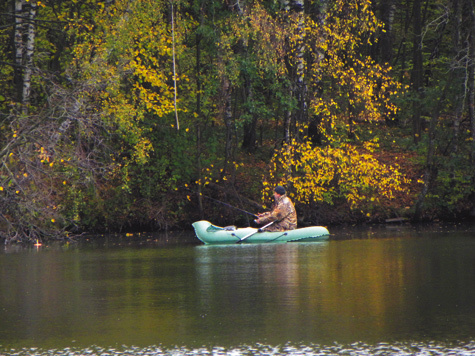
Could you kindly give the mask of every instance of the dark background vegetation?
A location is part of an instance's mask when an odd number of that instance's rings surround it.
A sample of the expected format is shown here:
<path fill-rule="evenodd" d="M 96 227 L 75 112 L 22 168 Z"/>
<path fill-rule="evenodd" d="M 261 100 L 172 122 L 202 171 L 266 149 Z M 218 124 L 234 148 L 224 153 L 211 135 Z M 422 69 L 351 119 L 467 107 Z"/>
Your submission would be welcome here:
<path fill-rule="evenodd" d="M 471 219 L 475 215 L 474 194 L 475 166 L 475 17 L 473 0 L 372 0 L 325 1 L 180 0 L 164 1 L 84 0 L 4 0 L 0 6 L 0 237 L 6 242 L 68 237 L 75 233 L 133 231 L 189 228 L 193 220 L 206 219 L 218 224 L 252 225 L 252 214 L 270 204 L 272 185 L 285 184 L 298 209 L 300 225 L 365 223 L 399 219 L 419 221 Z M 311 164 L 300 182 L 331 175 L 317 195 L 317 181 L 302 189 L 294 178 L 306 153 L 319 157 L 324 152 L 333 152 Z M 389 183 L 393 197 L 383 200 L 373 180 L 365 185 L 368 165 L 381 169 L 380 182 L 399 173 L 402 181 Z M 348 186 L 346 177 L 359 184 L 355 191 L 342 189 Z M 285 152 L 301 148 L 298 154 L 286 157 Z M 326 161 L 332 169 L 324 171 Z"/>

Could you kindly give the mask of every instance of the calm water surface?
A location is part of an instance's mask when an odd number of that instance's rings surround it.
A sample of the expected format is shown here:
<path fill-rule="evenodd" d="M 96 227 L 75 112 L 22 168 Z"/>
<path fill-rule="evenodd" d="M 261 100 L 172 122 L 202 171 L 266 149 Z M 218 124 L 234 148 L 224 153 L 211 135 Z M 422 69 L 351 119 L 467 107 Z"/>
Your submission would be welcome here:
<path fill-rule="evenodd" d="M 475 227 L 433 227 L 416 229 L 410 226 L 348 229 L 330 229 L 333 240 L 322 243 L 302 243 L 218 246 L 202 246 L 191 232 L 165 235 L 109 237 L 67 245 L 33 248 L 5 247 L 0 255 L 0 354 L 5 355 L 226 355 L 363 355 L 367 354 L 382 355 L 475 355 L 475 287 Z"/>

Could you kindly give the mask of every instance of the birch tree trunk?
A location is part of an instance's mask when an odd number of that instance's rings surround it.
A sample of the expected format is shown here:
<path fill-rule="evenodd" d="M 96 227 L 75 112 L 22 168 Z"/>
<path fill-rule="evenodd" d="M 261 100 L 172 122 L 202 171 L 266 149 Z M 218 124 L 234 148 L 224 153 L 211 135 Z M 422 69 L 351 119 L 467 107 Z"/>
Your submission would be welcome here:
<path fill-rule="evenodd" d="M 24 28 L 23 19 L 23 6 L 25 2 L 24 0 L 16 0 L 14 4 L 14 14 L 15 22 L 14 35 L 15 57 L 14 75 L 15 91 L 16 100 L 19 104 L 22 100 L 22 93 L 23 55 L 24 49 L 23 40 L 23 26 Z"/>
<path fill-rule="evenodd" d="M 30 104 L 31 90 L 31 80 L 33 69 L 33 63 L 35 44 L 35 35 L 36 33 L 35 22 L 37 11 L 37 5 L 36 1 L 29 1 L 28 22 L 26 29 L 26 41 L 24 61 L 23 85 L 22 86 L 22 114 L 27 115 Z"/>
<path fill-rule="evenodd" d="M 15 26 L 14 35 L 15 57 L 15 65 L 14 80 L 16 88 L 16 100 L 20 105 L 22 114 L 27 116 L 30 103 L 31 91 L 31 81 L 33 70 L 33 62 L 35 46 L 35 38 L 36 32 L 35 23 L 37 12 L 37 1 L 16 0 L 14 6 Z"/>

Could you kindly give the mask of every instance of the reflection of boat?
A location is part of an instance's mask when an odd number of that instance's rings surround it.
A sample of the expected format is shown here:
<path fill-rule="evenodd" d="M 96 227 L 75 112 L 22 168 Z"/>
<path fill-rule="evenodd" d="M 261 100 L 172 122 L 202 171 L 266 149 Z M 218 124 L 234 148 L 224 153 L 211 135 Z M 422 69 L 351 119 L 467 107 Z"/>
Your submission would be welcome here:
<path fill-rule="evenodd" d="M 325 227 L 319 226 L 314 226 L 281 232 L 258 232 L 258 229 L 249 227 L 236 229 L 235 227 L 222 227 L 216 226 L 207 221 L 201 220 L 192 224 L 199 239 L 206 244 L 231 244 L 239 242 L 248 243 L 277 243 L 297 241 L 326 241 L 329 237 L 329 232 Z"/>

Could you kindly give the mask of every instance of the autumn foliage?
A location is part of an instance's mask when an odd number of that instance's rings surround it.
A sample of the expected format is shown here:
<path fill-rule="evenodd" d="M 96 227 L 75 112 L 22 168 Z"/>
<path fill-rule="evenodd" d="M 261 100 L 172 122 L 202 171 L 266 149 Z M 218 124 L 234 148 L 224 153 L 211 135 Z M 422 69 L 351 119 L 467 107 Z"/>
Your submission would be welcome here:
<path fill-rule="evenodd" d="M 8 241 L 33 241 L 44 238 L 64 238 L 80 232 L 188 228 L 191 222 L 204 218 L 219 224 L 250 224 L 241 214 L 242 210 L 258 211 L 268 204 L 275 184 L 285 185 L 299 212 L 300 224 L 360 222 L 381 222 L 391 218 L 426 219 L 469 216 L 473 210 L 475 145 L 474 95 L 475 47 L 464 39 L 474 38 L 471 1 L 463 0 L 459 7 L 426 6 L 424 31 L 404 15 L 416 9 L 417 2 L 401 2 L 401 7 L 392 8 L 398 16 L 388 16 L 385 0 L 287 1 L 124 1 L 61 1 L 9 0 L 0 6 L 0 85 L 0 237 Z M 215 204 L 224 201 L 230 209 Z M 445 26 L 433 26 L 440 20 Z"/>

